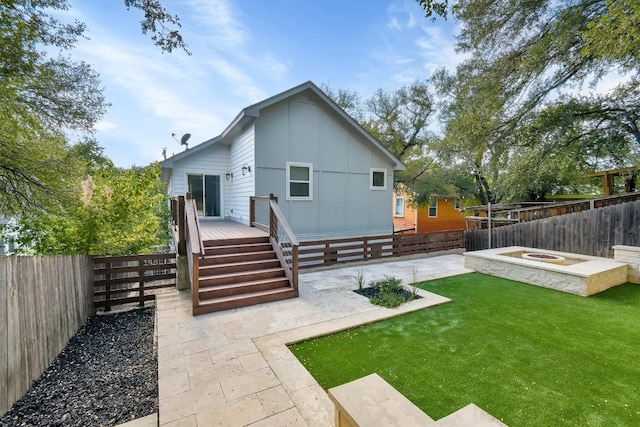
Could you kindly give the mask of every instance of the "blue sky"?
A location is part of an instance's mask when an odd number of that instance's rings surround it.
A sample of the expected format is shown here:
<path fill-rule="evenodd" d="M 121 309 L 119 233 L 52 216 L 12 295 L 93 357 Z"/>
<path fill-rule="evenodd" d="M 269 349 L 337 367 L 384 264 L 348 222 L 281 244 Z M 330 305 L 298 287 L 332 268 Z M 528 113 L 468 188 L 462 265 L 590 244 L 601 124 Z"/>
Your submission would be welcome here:
<path fill-rule="evenodd" d="M 104 118 L 98 123 L 96 136 L 106 153 L 118 166 L 145 165 L 161 159 L 164 146 L 169 155 L 184 150 L 170 135 L 174 132 L 178 139 L 185 133 L 191 133 L 190 147 L 217 135 L 228 125 L 242 108 L 309 80 L 317 84 L 357 91 L 366 99 L 379 89 L 394 90 L 419 78 L 428 78 L 434 69 L 444 67 L 453 70 L 461 58 L 454 51 L 454 22 L 427 19 L 416 0 L 163 0 L 163 5 L 182 20 L 181 32 L 192 53 L 191 57 L 180 51 L 164 55 L 140 30 L 141 11 L 127 11 L 122 0 L 71 0 L 68 16 L 87 24 L 86 40 L 80 41 L 72 54 L 74 58 L 89 63 L 100 74 L 106 98 L 112 105 Z"/>

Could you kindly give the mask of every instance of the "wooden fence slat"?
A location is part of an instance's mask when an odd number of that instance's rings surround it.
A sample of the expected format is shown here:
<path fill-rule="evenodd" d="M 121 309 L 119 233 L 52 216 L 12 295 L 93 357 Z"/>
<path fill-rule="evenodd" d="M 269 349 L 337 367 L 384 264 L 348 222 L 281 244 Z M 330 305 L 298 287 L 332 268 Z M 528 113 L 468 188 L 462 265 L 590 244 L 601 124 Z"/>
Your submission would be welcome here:
<path fill-rule="evenodd" d="M 48 256 L 44 257 L 14 256 L 0 257 L 0 360 L 0 415 L 4 414 L 28 390 L 32 383 L 64 348 L 69 340 L 92 313 L 92 290 L 91 259 L 87 256 Z"/>
<path fill-rule="evenodd" d="M 595 209 L 577 210 L 574 213 L 514 224 L 505 225 L 492 229 L 492 235 L 493 247 L 520 246 L 554 250 L 579 254 L 606 257 L 613 257 L 612 245 L 621 245 L 640 246 L 640 201 L 635 201 L 606 206 Z M 488 233 L 487 229 L 465 230 L 464 237 L 465 250 L 470 251 L 487 249 Z"/>
<path fill-rule="evenodd" d="M 133 255 L 108 257 L 109 256 L 94 257 L 93 284 L 94 308 L 102 308 L 108 312 L 112 306 L 136 302 L 142 307 L 145 301 L 155 300 L 155 294 L 148 294 L 149 291 L 175 286 L 176 274 L 176 253 L 160 253 L 156 254 Z M 173 280 L 173 283 L 160 283 Z M 158 260 L 162 263 L 154 263 Z M 119 264 L 127 263 L 123 266 Z"/>
<path fill-rule="evenodd" d="M 0 414 L 4 413 L 8 410 L 10 405 L 8 388 L 10 385 L 7 378 L 9 357 L 8 351 L 1 351 L 9 348 L 8 334 L 9 328 L 9 289 L 11 285 L 10 276 L 10 264 L 12 257 L 0 257 L 0 384 L 6 384 L 6 386 L 0 388 Z"/>

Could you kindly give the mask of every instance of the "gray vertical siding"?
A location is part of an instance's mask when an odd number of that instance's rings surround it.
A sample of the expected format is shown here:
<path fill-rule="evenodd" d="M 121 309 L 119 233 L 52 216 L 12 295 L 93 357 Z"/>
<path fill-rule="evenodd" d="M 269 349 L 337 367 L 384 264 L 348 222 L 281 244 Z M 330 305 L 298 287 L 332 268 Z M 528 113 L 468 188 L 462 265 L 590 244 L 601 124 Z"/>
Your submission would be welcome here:
<path fill-rule="evenodd" d="M 382 234 L 390 234 L 394 231 L 390 210 L 393 194 L 393 164 L 333 111 L 311 97 L 301 94 L 264 109 L 255 123 L 256 153 L 256 194 L 267 195 L 272 192 L 279 197 L 279 202 L 293 229 L 300 238 L 341 237 Z M 286 161 L 312 163 L 314 170 L 313 201 L 286 201 Z M 385 168 L 387 172 L 387 188 L 383 191 L 370 189 L 370 168 Z"/>

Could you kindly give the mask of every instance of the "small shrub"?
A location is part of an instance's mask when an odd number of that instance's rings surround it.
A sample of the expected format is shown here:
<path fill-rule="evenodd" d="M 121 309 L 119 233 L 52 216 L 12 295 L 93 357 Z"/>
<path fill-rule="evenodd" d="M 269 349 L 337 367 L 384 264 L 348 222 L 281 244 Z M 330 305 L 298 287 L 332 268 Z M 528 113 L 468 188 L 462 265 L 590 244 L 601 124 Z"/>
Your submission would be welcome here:
<path fill-rule="evenodd" d="M 359 291 L 363 291 L 362 290 L 366 281 L 365 278 L 362 268 L 353 276 Z"/>
<path fill-rule="evenodd" d="M 408 292 L 402 285 L 402 281 L 398 278 L 385 276 L 385 279 L 376 282 L 372 282 L 370 286 L 377 292 L 369 299 L 373 304 L 389 308 L 397 307 L 410 300 L 416 298 Z"/>
<path fill-rule="evenodd" d="M 382 292 L 377 295 L 370 298 L 371 303 L 384 307 L 389 308 L 394 308 L 399 306 L 406 302 L 406 298 L 403 296 L 388 292 Z"/>

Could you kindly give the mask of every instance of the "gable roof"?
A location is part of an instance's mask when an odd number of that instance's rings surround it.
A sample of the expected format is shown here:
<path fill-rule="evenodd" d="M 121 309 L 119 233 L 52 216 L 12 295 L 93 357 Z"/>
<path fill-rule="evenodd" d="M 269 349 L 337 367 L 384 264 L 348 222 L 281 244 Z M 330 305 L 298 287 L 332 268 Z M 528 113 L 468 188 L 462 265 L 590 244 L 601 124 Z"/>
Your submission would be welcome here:
<path fill-rule="evenodd" d="M 316 95 L 339 116 L 348 123 L 351 127 L 384 156 L 388 158 L 394 165 L 394 170 L 405 170 L 404 164 L 397 158 L 378 141 L 317 86 L 311 80 L 299 85 L 254 104 L 244 108 L 224 130 L 221 134 L 204 142 L 168 158 L 159 163 L 164 168 L 172 168 L 174 161 L 190 156 L 212 145 L 220 142 L 240 131 L 246 124 L 259 117 L 261 110 L 272 105 L 306 91 L 311 91 Z"/>

